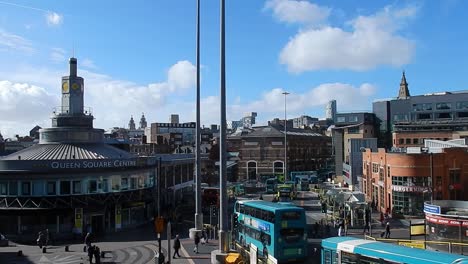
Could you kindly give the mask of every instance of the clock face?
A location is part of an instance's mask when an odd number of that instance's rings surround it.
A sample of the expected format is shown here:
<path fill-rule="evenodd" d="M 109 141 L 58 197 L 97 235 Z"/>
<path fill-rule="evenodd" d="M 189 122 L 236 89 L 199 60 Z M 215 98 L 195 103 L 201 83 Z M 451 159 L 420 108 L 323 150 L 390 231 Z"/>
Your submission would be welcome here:
<path fill-rule="evenodd" d="M 73 83 L 72 85 L 72 89 L 74 90 L 78 90 L 80 87 L 81 86 L 77 83 Z"/>
<path fill-rule="evenodd" d="M 68 92 L 69 90 L 68 82 L 63 82 L 62 87 L 62 91 L 64 92 Z"/>

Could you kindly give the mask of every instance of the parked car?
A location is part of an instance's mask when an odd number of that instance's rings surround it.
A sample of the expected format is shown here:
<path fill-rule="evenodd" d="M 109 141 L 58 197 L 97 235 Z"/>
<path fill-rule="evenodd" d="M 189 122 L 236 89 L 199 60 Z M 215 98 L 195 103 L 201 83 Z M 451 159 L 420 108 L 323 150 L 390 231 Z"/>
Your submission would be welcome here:
<path fill-rule="evenodd" d="M 5 247 L 9 245 L 9 240 L 2 234 L 0 234 L 0 246 Z"/>

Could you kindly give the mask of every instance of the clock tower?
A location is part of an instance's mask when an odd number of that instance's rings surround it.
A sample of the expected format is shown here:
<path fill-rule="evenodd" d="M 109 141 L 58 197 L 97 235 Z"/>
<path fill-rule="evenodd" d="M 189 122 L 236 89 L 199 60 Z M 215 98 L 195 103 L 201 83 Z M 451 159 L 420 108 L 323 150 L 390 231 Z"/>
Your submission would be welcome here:
<path fill-rule="evenodd" d="M 84 105 L 84 98 L 83 100 L 84 90 L 84 81 L 82 77 L 77 76 L 77 58 L 70 58 L 69 63 L 70 71 L 69 76 L 62 76 L 62 106 L 61 113 L 68 113 L 72 115 L 78 115 L 83 114 Z"/>
<path fill-rule="evenodd" d="M 70 58 L 69 63 L 69 76 L 62 76 L 61 89 L 62 95 L 61 106 L 54 109 L 52 120 L 52 128 L 40 129 L 40 143 L 95 143 L 103 141 L 103 130 L 93 128 L 93 122 L 94 118 L 91 109 L 84 106 L 84 78 L 77 76 L 77 58 Z"/>

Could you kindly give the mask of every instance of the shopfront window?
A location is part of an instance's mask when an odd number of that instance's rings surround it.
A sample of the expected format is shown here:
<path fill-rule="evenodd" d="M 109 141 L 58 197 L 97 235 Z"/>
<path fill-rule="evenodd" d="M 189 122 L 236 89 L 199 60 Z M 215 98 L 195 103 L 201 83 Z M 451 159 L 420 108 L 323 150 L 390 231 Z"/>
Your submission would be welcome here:
<path fill-rule="evenodd" d="M 128 187 L 129 182 L 128 184 L 128 178 L 122 178 L 121 181 L 121 190 L 127 190 L 129 186 Z"/>
<path fill-rule="evenodd" d="M 31 182 L 27 181 L 26 182 L 22 182 L 22 190 L 21 194 L 24 195 L 30 195 L 31 193 Z"/>
<path fill-rule="evenodd" d="M 97 181 L 95 180 L 88 180 L 88 193 L 96 193 L 97 191 Z"/>
<path fill-rule="evenodd" d="M 121 185 L 120 177 L 118 176 L 112 176 L 111 181 L 112 191 L 120 191 Z"/>
<path fill-rule="evenodd" d="M 81 194 L 82 191 L 81 186 L 81 181 L 73 181 L 73 194 Z"/>
<path fill-rule="evenodd" d="M 56 195 L 56 182 L 54 181 L 48 181 L 47 184 L 47 195 Z"/>
<path fill-rule="evenodd" d="M 63 195 L 69 195 L 71 193 L 70 182 L 71 181 L 61 181 L 60 184 L 60 194 Z"/>
<path fill-rule="evenodd" d="M 0 182 L 0 195 L 7 195 L 8 187 L 8 182 Z"/>
<path fill-rule="evenodd" d="M 16 181 L 10 181 L 9 184 L 9 195 L 17 195 L 18 193 L 18 182 Z"/>

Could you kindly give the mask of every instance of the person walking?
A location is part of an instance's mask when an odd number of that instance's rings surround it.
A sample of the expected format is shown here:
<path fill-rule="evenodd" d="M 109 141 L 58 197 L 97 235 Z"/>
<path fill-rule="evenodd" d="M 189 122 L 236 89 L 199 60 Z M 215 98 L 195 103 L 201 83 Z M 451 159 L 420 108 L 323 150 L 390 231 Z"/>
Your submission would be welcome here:
<path fill-rule="evenodd" d="M 88 232 L 86 236 L 85 237 L 84 244 L 85 242 L 85 251 L 89 249 L 91 246 L 92 240 L 91 233 Z"/>
<path fill-rule="evenodd" d="M 179 248 L 180 250 L 181 245 L 179 237 L 179 235 L 177 234 L 175 239 L 174 244 L 173 246 L 174 250 L 173 258 L 176 259 L 176 253 L 179 258 L 181 257 L 179 253 Z"/>
<path fill-rule="evenodd" d="M 385 238 L 390 238 L 390 232 L 391 234 L 390 229 L 390 224 L 391 223 L 387 222 L 385 232 Z"/>
<path fill-rule="evenodd" d="M 95 263 L 97 264 L 101 264 L 100 257 L 101 257 L 100 254 L 100 248 L 96 246 L 93 246 L 94 249 L 93 252 L 95 260 Z"/>
<path fill-rule="evenodd" d="M 194 239 L 195 246 L 193 251 L 198 254 L 199 253 L 198 248 L 198 246 L 200 242 L 200 235 L 199 237 L 198 233 L 196 233 Z"/>
<path fill-rule="evenodd" d="M 94 252 L 94 248 L 93 246 L 89 246 L 87 249 L 88 256 L 89 260 L 89 263 L 92 263 Z"/>

